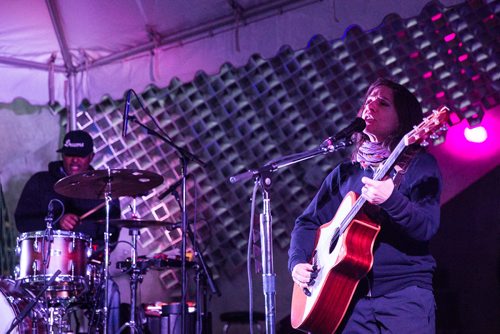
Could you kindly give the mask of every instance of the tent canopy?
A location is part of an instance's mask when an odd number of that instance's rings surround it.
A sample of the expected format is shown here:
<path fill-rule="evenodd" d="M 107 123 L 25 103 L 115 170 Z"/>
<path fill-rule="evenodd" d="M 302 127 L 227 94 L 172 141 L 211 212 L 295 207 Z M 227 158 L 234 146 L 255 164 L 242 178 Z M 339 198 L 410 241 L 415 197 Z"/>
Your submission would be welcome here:
<path fill-rule="evenodd" d="M 284 44 L 296 49 L 304 48 L 311 37 L 318 33 L 329 39 L 338 39 L 349 25 L 356 24 L 367 30 L 377 26 L 388 13 L 397 13 L 403 17 L 417 15 L 428 0 L 347 1 L 291 0 L 199 0 L 179 1 L 137 0 L 88 0 L 82 1 L 30 0 L 0 2 L 0 70 L 2 74 L 0 85 L 0 102 L 10 102 L 19 96 L 34 104 L 44 104 L 55 101 L 68 106 L 70 87 L 74 87 L 75 99 L 77 103 L 84 98 L 96 103 L 106 94 L 118 99 L 128 89 L 142 90 L 148 85 L 166 86 L 175 77 L 189 82 L 199 70 L 212 74 L 217 72 L 222 64 L 229 62 L 236 66 L 244 64 L 252 54 L 258 53 L 265 57 L 273 56 Z M 445 5 L 452 5 L 463 1 L 440 1 Z"/>

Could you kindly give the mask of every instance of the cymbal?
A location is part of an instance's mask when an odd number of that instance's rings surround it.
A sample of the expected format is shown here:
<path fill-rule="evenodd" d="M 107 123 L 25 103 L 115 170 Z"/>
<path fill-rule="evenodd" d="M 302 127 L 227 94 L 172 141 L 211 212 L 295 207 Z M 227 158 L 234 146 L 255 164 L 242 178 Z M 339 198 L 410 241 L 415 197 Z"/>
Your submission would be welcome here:
<path fill-rule="evenodd" d="M 155 173 L 149 171 L 133 169 L 111 169 L 109 170 L 93 170 L 65 177 L 57 182 L 54 186 L 54 190 L 58 193 L 67 197 L 85 199 L 103 199 L 107 195 L 114 199 L 123 196 L 133 196 L 144 195 L 150 190 L 160 185 L 163 181 L 163 177 Z"/>
<path fill-rule="evenodd" d="M 131 218 L 129 219 L 110 219 L 109 224 L 116 227 L 123 228 L 135 228 L 158 227 L 166 227 L 169 231 L 181 226 L 177 223 L 173 223 L 162 221 L 151 220 L 147 220 L 136 218 Z M 96 222 L 100 224 L 106 224 L 106 220 L 97 220 Z"/>

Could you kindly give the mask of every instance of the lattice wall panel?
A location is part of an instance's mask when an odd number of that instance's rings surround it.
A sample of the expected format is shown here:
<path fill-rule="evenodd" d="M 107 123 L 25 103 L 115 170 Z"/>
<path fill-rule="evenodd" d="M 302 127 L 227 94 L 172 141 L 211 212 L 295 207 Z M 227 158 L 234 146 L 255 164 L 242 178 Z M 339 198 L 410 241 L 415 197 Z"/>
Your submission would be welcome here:
<path fill-rule="evenodd" d="M 229 184 L 228 179 L 231 175 L 262 165 L 270 159 L 313 148 L 325 138 L 349 123 L 355 115 L 368 84 L 380 76 L 391 77 L 414 91 L 427 111 L 447 103 L 462 119 L 472 105 L 482 103 L 487 109 L 499 103 L 499 1 L 467 3 L 447 9 L 431 3 L 418 17 L 404 20 L 393 15 L 386 18 L 381 26 L 369 32 L 363 32 L 357 27 L 350 28 L 344 39 L 328 42 L 320 36 L 313 38 L 306 49 L 295 51 L 285 47 L 272 59 L 263 59 L 257 55 L 250 58 L 245 66 L 235 68 L 228 64 L 222 66 L 220 73 L 210 76 L 200 72 L 192 82 L 184 83 L 174 79 L 168 87 L 161 89 L 151 87 L 141 94 L 141 98 L 166 133 L 180 146 L 188 149 L 207 163 L 203 167 L 191 162 L 189 172 L 196 177 L 188 179 L 188 210 L 191 220 L 196 210 L 200 231 L 198 235 L 216 277 L 222 272 L 232 273 L 245 262 L 252 182 L 238 185 Z M 97 167 L 146 169 L 164 175 L 166 183 L 138 202 L 139 211 L 143 217 L 174 222 L 180 220 L 178 207 L 172 197 L 160 202 L 156 196 L 179 178 L 179 160 L 173 149 L 161 141 L 146 134 L 137 125 L 132 125 L 127 138 L 120 137 L 123 102 L 107 99 L 78 115 L 79 126 L 90 131 L 95 138 L 98 154 Z M 302 163 L 276 173 L 273 178 L 274 184 L 271 191 L 274 243 L 287 248 L 294 219 L 307 205 L 324 176 L 342 158 L 349 157 L 347 151 L 335 155 Z M 150 231 L 141 240 L 143 248 L 152 253 L 179 247 L 179 231 Z M 155 126 L 134 100 L 133 114 L 150 127 Z M 170 270 L 163 275 L 165 288 L 173 286 L 178 275 Z M 196 191 L 198 195 L 197 209 L 193 200 Z"/>

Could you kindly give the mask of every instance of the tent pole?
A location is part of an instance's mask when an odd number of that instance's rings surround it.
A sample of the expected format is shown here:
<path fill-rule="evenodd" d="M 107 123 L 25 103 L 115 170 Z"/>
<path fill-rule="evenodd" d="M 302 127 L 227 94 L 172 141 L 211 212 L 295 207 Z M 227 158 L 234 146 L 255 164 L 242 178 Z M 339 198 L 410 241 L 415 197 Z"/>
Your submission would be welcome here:
<path fill-rule="evenodd" d="M 69 110 L 67 118 L 68 124 L 68 130 L 76 130 L 77 128 L 76 117 L 76 97 L 75 76 L 76 75 L 74 72 L 70 72 L 68 77 L 69 81 Z"/>

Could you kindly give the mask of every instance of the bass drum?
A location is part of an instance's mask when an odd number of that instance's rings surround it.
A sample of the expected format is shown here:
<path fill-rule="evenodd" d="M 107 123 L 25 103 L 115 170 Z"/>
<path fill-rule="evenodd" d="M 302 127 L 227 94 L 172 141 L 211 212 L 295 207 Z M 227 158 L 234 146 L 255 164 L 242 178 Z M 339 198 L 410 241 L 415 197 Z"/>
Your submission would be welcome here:
<path fill-rule="evenodd" d="M 12 279 L 0 278 L 0 333 L 7 333 L 15 318 L 19 316 L 26 306 L 30 304 L 34 299 L 34 295 L 29 291 L 23 288 Z M 48 333 L 44 313 L 39 304 L 35 304 L 31 311 L 14 329 L 11 333 L 25 334 L 32 333 L 44 334 Z"/>

